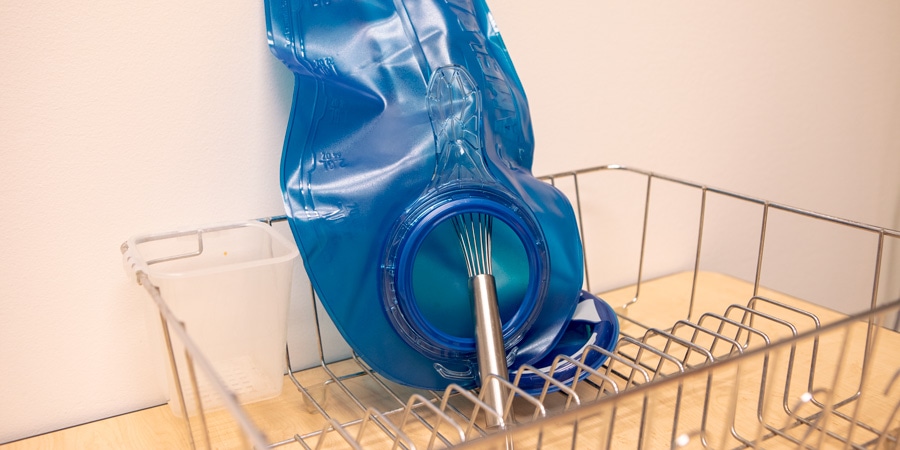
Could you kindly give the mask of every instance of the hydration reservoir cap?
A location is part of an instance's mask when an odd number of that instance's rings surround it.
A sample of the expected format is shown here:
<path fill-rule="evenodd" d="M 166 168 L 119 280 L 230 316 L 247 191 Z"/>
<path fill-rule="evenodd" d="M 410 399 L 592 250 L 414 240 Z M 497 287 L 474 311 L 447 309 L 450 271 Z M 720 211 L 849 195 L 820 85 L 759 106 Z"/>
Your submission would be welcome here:
<path fill-rule="evenodd" d="M 592 374 L 583 368 L 584 366 L 596 370 L 608 359 L 608 354 L 614 351 L 619 338 L 620 325 L 616 313 L 608 303 L 586 291 L 582 291 L 575 311 L 562 337 L 552 349 L 541 359 L 534 364 L 536 370 L 570 387 L 577 380 L 583 380 Z M 532 370 L 520 369 L 510 372 L 511 381 L 517 381 L 517 386 L 529 394 L 536 396 L 541 395 L 545 388 L 550 392 L 557 392 L 560 388 Z M 570 360 L 578 361 L 583 367 L 574 364 Z M 571 360 L 561 358 L 561 354 Z"/>
<path fill-rule="evenodd" d="M 545 299 L 549 274 L 549 257 L 541 229 L 528 210 L 520 205 L 518 199 L 492 186 L 477 185 L 473 186 L 456 186 L 423 198 L 398 225 L 387 249 L 382 278 L 384 307 L 391 324 L 407 343 L 425 356 L 438 361 L 475 360 L 474 318 L 465 255 L 451 219 L 465 214 L 481 214 L 492 219 L 490 255 L 497 289 L 497 296 L 505 349 L 515 355 L 514 348 L 523 338 L 540 313 Z"/>

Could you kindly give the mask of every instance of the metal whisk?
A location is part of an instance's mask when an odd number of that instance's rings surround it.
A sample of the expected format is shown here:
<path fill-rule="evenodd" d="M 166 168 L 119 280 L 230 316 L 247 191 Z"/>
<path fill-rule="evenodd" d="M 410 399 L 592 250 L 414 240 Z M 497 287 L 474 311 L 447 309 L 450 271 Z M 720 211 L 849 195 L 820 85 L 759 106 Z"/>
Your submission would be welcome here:
<path fill-rule="evenodd" d="M 496 378 L 488 378 L 492 374 L 504 380 L 508 379 L 508 371 L 499 313 L 495 282 L 492 274 L 491 255 L 492 216 L 481 213 L 463 213 L 455 216 L 451 219 L 466 261 L 475 317 L 475 327 L 477 358 L 484 401 L 498 413 L 499 418 L 487 414 L 486 418 L 488 427 L 501 427 L 505 425 L 502 415 L 506 398 L 504 386 Z"/>

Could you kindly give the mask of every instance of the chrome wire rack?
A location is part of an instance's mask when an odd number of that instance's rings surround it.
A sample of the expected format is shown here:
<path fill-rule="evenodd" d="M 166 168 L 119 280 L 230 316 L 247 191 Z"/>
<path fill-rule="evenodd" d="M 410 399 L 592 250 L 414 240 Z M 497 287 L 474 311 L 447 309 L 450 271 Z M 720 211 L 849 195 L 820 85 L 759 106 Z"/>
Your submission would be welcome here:
<path fill-rule="evenodd" d="M 512 394 L 500 412 L 488 406 L 478 392 L 451 386 L 444 393 L 411 389 L 383 379 L 358 357 L 332 362 L 324 356 L 320 317 L 314 316 L 319 365 L 287 375 L 282 397 L 240 406 L 146 275 L 136 274 L 158 306 L 171 357 L 171 339 L 181 339 L 188 357 L 191 383 L 203 376 L 225 397 L 225 409 L 210 411 L 196 398 L 199 413 L 183 419 L 192 447 L 206 448 L 505 448 L 813 448 L 900 449 L 900 302 L 890 283 L 898 281 L 900 232 L 817 213 L 645 171 L 611 165 L 543 177 L 568 194 L 576 210 L 585 247 L 586 288 L 615 306 L 622 327 L 614 349 L 588 347 L 579 362 L 563 355 L 555 358 L 550 374 L 561 364 L 574 364 L 585 378 L 565 387 L 533 367 L 523 367 L 518 374 L 532 372 L 547 380 L 540 395 L 528 395 L 513 382 L 500 380 Z M 597 351 L 608 359 L 596 370 L 581 362 Z M 487 427 L 490 416 L 508 425 L 502 428 Z M 825 261 L 833 248 L 844 249 L 834 261 Z M 627 230 L 627 236 L 611 234 L 615 230 Z M 271 224 L 284 217 L 260 219 Z"/>

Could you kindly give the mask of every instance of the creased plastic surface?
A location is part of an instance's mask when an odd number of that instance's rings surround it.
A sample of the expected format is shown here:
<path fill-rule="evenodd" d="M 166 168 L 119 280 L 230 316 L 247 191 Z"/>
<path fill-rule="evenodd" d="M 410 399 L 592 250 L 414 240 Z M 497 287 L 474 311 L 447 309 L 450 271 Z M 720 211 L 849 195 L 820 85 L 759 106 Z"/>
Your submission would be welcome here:
<path fill-rule="evenodd" d="M 539 360 L 560 339 L 578 300 L 582 279 L 581 247 L 572 208 L 561 192 L 531 176 L 533 139 L 526 97 L 484 1 L 390 1 L 266 0 L 270 49 L 295 75 L 295 90 L 282 161 L 282 187 L 292 230 L 317 293 L 344 337 L 363 359 L 388 378 L 413 386 L 440 390 L 451 382 L 474 387 L 474 339 L 466 330 L 471 319 L 465 265 L 448 218 L 463 212 L 482 212 L 495 216 L 493 254 L 504 335 L 512 368 Z"/>

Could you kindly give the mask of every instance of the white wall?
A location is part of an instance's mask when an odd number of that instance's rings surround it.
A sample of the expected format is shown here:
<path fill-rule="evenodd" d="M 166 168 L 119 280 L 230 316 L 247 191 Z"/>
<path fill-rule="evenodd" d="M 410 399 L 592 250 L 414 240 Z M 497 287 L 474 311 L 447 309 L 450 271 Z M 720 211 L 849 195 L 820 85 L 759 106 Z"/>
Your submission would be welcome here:
<path fill-rule="evenodd" d="M 837 1 L 763 2 L 612 2 L 574 1 L 559 3 L 508 1 L 493 1 L 491 6 L 529 95 L 539 148 L 536 158 L 537 172 L 565 170 L 573 166 L 622 162 L 866 222 L 885 224 L 895 221 L 900 201 L 896 178 L 900 165 L 900 4 L 888 0 L 855 4 Z"/>
<path fill-rule="evenodd" d="M 671 2 L 576 2 L 492 1 L 492 9 L 524 83 L 532 109 L 537 145 L 535 164 L 537 174 L 610 163 L 625 164 L 824 213 L 896 229 L 900 222 L 900 3 L 888 1 L 850 3 L 837 1 Z M 789 242 L 790 255 L 781 255 L 769 244 L 763 282 L 783 291 L 798 291 L 844 311 L 858 310 L 861 305 L 846 298 L 871 289 L 876 238 L 838 237 L 846 246 L 835 246 L 833 234 L 809 231 L 806 223 L 778 228 L 771 243 Z M 895 238 L 887 248 L 880 292 L 883 299 L 900 297 L 900 248 Z M 685 253 L 681 268 L 692 269 L 693 253 Z M 656 253 L 681 249 L 680 243 L 670 242 L 671 246 Z M 739 275 L 752 280 L 752 267 Z M 785 222 L 776 214 L 774 225 Z"/>
<path fill-rule="evenodd" d="M 292 78 L 267 52 L 262 2 L 152 1 L 142 2 L 95 1 L 76 4 L 57 1 L 0 4 L 0 206 L 4 219 L 0 232 L 0 442 L 164 402 L 163 393 L 154 382 L 152 365 L 147 356 L 142 305 L 147 295 L 123 275 L 118 245 L 133 234 L 276 214 L 282 211 L 278 183 L 278 165 Z"/>
<path fill-rule="evenodd" d="M 0 3 L 0 208 L 4 215 L 0 235 L 0 443 L 162 402 L 164 393 L 153 382 L 141 306 L 147 296 L 122 274 L 117 246 L 129 236 L 142 232 L 276 214 L 281 211 L 278 175 L 280 149 L 290 104 L 291 76 L 267 51 L 261 2 L 233 2 L 154 0 L 139 2 L 91 1 L 76 6 L 56 0 Z M 541 174 L 612 162 L 631 165 L 871 223 L 898 227 L 900 192 L 900 3 L 889 0 L 854 3 L 836 1 L 672 2 L 629 2 L 493 0 L 491 4 L 529 95 L 538 143 L 535 172 Z M 297 303 L 292 324 L 295 340 L 310 323 Z"/>

